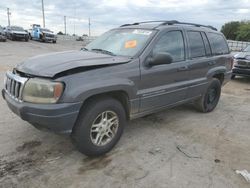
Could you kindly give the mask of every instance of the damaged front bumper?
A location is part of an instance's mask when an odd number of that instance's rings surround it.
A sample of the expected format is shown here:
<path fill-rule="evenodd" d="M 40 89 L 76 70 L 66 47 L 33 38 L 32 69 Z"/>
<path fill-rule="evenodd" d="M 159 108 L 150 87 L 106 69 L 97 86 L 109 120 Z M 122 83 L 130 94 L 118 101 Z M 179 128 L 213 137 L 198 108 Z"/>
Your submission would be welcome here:
<path fill-rule="evenodd" d="M 17 101 L 10 96 L 9 96 L 7 92 L 3 89 L 2 91 L 2 95 L 5 100 L 6 101 L 9 108 L 16 114 L 26 121 L 38 128 L 43 128 L 59 133 L 69 133 L 71 132 L 74 125 L 78 116 L 78 114 L 82 105 L 82 102 L 72 103 L 49 104 L 36 104 L 24 102 L 21 102 Z"/>

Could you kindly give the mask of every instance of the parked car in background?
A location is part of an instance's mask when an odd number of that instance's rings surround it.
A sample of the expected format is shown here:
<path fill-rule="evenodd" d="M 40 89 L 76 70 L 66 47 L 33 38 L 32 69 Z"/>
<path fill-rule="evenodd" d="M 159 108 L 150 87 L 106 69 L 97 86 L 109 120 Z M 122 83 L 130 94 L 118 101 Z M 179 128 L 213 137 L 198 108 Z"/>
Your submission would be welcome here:
<path fill-rule="evenodd" d="M 29 39 L 28 32 L 23 29 L 22 27 L 16 26 L 7 26 L 5 32 L 6 30 L 6 34 L 7 38 L 14 41 L 15 40 L 25 40 L 27 42 Z"/>
<path fill-rule="evenodd" d="M 200 112 L 207 113 L 213 111 L 219 102 L 222 86 L 230 80 L 233 59 L 224 36 L 213 27 L 196 24 L 173 21 L 154 22 L 127 24 L 107 32 L 89 44 L 81 50 L 52 53 L 27 59 L 7 73 L 2 94 L 10 109 L 24 120 L 39 128 L 45 128 L 62 133 L 70 133 L 74 144 L 83 153 L 90 156 L 96 156 L 101 155 L 111 150 L 121 137 L 124 127 L 129 119 L 135 119 L 171 107 L 190 102 L 194 102 L 195 106 Z"/>
<path fill-rule="evenodd" d="M 243 50 L 239 53 L 234 56 L 234 63 L 232 71 L 232 75 L 231 78 L 233 79 L 237 76 L 250 76 L 250 45 Z"/>
<path fill-rule="evenodd" d="M 33 27 L 30 32 L 29 35 L 30 35 L 30 39 L 32 40 L 36 40 L 44 42 L 51 42 L 56 43 L 57 39 L 57 37 L 53 32 L 48 29 L 39 27 Z"/>
<path fill-rule="evenodd" d="M 0 25 L 0 41 L 1 41 L 5 42 L 6 40 L 6 35 L 4 30 Z"/>

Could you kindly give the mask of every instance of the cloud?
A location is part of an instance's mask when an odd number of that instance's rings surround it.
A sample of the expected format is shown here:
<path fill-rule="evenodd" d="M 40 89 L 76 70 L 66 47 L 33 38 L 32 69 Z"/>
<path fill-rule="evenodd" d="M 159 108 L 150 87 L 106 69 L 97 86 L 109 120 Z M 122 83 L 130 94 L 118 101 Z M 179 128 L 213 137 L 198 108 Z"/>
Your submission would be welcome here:
<path fill-rule="evenodd" d="M 46 26 L 56 32 L 60 31 L 64 31 L 64 15 L 67 19 L 67 29 L 68 33 L 73 34 L 74 32 L 78 34 L 88 33 L 88 19 L 90 16 L 91 22 L 91 33 L 94 35 L 98 35 L 103 32 L 114 27 L 117 27 L 125 23 L 129 23 L 148 20 L 177 20 L 196 23 L 213 25 L 219 29 L 225 22 L 235 20 L 243 20 L 250 19 L 250 0 L 240 0 L 236 1 L 230 0 L 193 0 L 189 1 L 179 0 L 99 0 L 74 0 L 70 1 L 64 0 L 44 0 L 46 22 Z M 11 24 L 16 25 L 20 25 L 28 29 L 32 23 L 42 24 L 41 0 L 12 0 L 10 1 L 0 1 L 0 25 L 6 26 L 7 20 L 6 8 L 9 7 L 11 12 Z"/>

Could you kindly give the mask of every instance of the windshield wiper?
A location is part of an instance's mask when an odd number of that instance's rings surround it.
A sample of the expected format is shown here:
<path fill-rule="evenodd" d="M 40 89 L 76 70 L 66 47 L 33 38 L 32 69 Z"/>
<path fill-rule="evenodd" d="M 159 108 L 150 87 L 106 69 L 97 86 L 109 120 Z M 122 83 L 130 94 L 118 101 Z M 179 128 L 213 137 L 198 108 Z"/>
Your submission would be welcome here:
<path fill-rule="evenodd" d="M 95 48 L 90 50 L 100 52 L 102 53 L 107 54 L 114 56 L 115 56 L 115 54 L 109 51 L 102 49 Z"/>

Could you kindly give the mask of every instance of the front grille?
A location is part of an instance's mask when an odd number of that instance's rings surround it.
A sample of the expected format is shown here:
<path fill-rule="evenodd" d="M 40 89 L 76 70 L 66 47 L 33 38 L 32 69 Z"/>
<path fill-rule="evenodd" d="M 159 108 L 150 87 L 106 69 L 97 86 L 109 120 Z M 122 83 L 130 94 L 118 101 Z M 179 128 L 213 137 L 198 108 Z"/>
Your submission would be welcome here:
<path fill-rule="evenodd" d="M 29 79 L 27 78 L 18 76 L 17 74 L 14 74 L 8 71 L 6 74 L 5 85 L 5 89 L 9 96 L 10 96 L 14 99 L 18 101 L 22 101 L 22 93 L 25 82 Z"/>
<path fill-rule="evenodd" d="M 54 35 L 50 34 L 46 34 L 45 36 L 50 38 L 54 38 Z"/>
<path fill-rule="evenodd" d="M 16 37 L 24 37 L 26 35 L 22 34 L 15 34 Z"/>
<path fill-rule="evenodd" d="M 236 66 L 241 67 L 250 67 L 250 61 L 238 60 L 237 59 L 237 63 L 238 65 Z"/>

